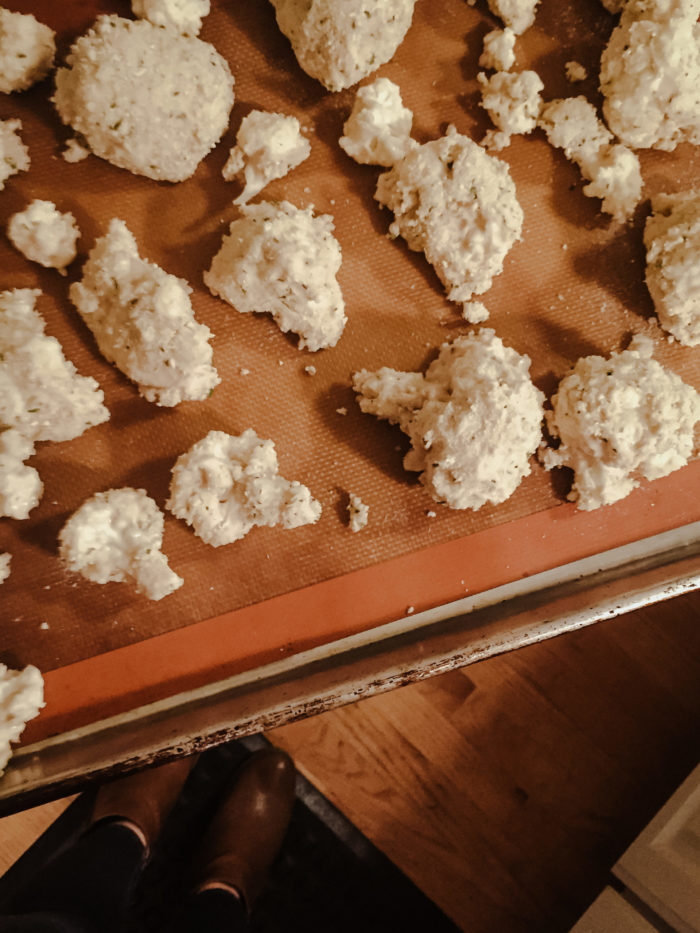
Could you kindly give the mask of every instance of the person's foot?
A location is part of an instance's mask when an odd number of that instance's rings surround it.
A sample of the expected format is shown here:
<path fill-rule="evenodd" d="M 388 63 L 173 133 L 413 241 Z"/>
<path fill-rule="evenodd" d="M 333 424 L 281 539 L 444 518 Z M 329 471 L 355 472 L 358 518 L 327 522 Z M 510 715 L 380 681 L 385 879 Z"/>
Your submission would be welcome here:
<path fill-rule="evenodd" d="M 214 816 L 195 860 L 194 883 L 195 893 L 216 887 L 227 889 L 238 895 L 249 910 L 260 892 L 270 867 L 280 848 L 290 820 L 295 794 L 295 767 L 287 754 L 278 749 L 271 748 L 254 752 L 238 771 L 233 785 Z"/>
<path fill-rule="evenodd" d="M 165 820 L 172 809 L 187 778 L 197 759 L 195 755 L 144 770 L 104 785 L 98 790 L 93 810 L 90 828 L 105 821 L 118 822 L 132 829 L 141 840 L 148 852 L 159 834 Z"/>

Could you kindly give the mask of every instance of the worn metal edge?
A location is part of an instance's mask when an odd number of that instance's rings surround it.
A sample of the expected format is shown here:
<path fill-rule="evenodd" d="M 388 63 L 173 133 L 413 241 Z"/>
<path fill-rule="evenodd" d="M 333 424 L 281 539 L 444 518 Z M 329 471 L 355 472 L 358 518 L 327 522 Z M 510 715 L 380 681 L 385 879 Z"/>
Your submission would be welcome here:
<path fill-rule="evenodd" d="M 431 609 L 246 672 L 17 749 L 0 783 L 0 816 L 80 789 L 89 784 L 246 735 L 262 731 L 507 651 L 549 638 L 700 587 L 700 521 L 664 533 Z"/>

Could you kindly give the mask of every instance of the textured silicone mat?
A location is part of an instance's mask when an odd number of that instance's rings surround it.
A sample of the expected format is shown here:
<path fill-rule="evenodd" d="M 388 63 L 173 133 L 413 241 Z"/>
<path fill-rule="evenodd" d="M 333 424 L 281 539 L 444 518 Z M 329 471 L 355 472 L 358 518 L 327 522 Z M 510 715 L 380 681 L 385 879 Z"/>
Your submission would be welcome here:
<path fill-rule="evenodd" d="M 175 186 L 134 176 L 93 157 L 71 166 L 59 156 L 68 133 L 50 104 L 51 78 L 22 95 L 0 96 L 0 118 L 20 117 L 32 160 L 31 171 L 11 178 L 0 196 L 0 227 L 33 197 L 48 198 L 74 213 L 81 229 L 80 256 L 65 278 L 27 262 L 0 237 L 0 287 L 41 287 L 40 311 L 80 371 L 96 377 L 113 418 L 72 442 L 41 445 L 33 461 L 47 487 L 42 502 L 26 522 L 0 521 L 0 549 L 13 553 L 12 574 L 0 591 L 0 659 L 16 666 L 32 662 L 49 671 L 394 559 L 460 541 L 468 555 L 471 536 L 507 525 L 525 536 L 519 521 L 548 510 L 574 520 L 574 510 L 562 504 L 570 478 L 546 473 L 538 464 L 507 503 L 473 512 L 455 512 L 435 504 L 401 462 L 408 444 L 399 430 L 359 412 L 349 385 L 352 371 L 386 365 L 405 370 L 423 368 L 446 338 L 469 330 L 423 257 L 385 236 L 391 218 L 372 199 L 379 169 L 354 164 L 337 145 L 355 90 L 332 95 L 301 71 L 268 3 L 214 3 L 201 34 L 229 60 L 237 85 L 229 132 L 189 180 Z M 620 349 L 634 331 L 653 335 L 657 358 L 700 388 L 698 351 L 669 343 L 656 324 L 643 282 L 644 252 L 640 236 L 651 193 L 698 183 L 700 158 L 693 148 L 641 153 L 646 196 L 631 225 L 618 225 L 599 213 L 599 201 L 583 197 L 579 172 L 538 133 L 514 139 L 501 156 L 511 167 L 525 216 L 522 241 L 513 248 L 485 300 L 495 330 L 507 344 L 531 357 L 533 380 L 548 394 L 579 355 Z M 213 427 L 235 433 L 250 427 L 276 442 L 282 475 L 305 482 L 325 509 L 319 524 L 290 531 L 256 529 L 235 545 L 213 550 L 171 516 L 166 516 L 165 551 L 186 585 L 161 603 L 150 603 L 120 583 L 99 587 L 64 572 L 56 557 L 56 534 L 71 511 L 94 492 L 123 484 L 143 487 L 163 506 L 174 458 Z M 264 315 L 240 315 L 207 292 L 201 278 L 237 210 L 231 203 L 240 188 L 219 175 L 242 117 L 254 107 L 298 115 L 311 141 L 311 158 L 261 194 L 332 214 L 344 257 L 339 277 L 347 305 L 348 325 L 338 347 L 315 354 L 302 351 Z M 210 399 L 165 411 L 141 399 L 133 385 L 104 361 L 68 299 L 68 284 L 79 277 L 81 260 L 114 216 L 124 219 L 137 238 L 142 255 L 190 282 L 196 315 L 213 330 L 214 362 L 224 380 Z M 477 72 L 482 38 L 496 23 L 480 2 L 418 0 L 412 27 L 392 61 L 375 73 L 395 80 L 414 115 L 414 137 L 422 142 L 439 136 L 449 123 L 479 141 L 489 123 L 478 103 Z M 545 80 L 545 97 L 584 93 L 597 103 L 596 63 L 615 22 L 597 0 L 543 1 L 534 26 L 517 41 L 517 68 L 535 67 Z M 127 2 L 16 0 L 10 8 L 31 13 L 58 30 L 59 58 L 100 11 L 129 15 Z M 694 518 L 698 472 L 692 467 L 665 482 L 651 529 L 660 530 Z M 634 535 L 646 534 L 644 515 L 658 504 L 654 483 L 625 504 L 590 517 L 597 547 L 634 513 Z M 370 505 L 370 524 L 357 536 L 348 531 L 345 510 L 349 491 Z M 299 614 L 268 655 L 306 641 L 304 614 Z M 339 600 L 360 602 L 357 625 L 372 625 L 372 602 L 350 588 Z M 586 82 L 570 85 L 563 66 L 573 59 L 590 69 Z M 689 499 L 663 513 L 677 483 Z M 334 635 L 332 604 L 327 635 L 315 620 L 313 642 Z M 585 552 L 586 519 L 579 515 L 577 535 Z M 433 604 L 450 597 L 448 589 L 430 596 Z"/>

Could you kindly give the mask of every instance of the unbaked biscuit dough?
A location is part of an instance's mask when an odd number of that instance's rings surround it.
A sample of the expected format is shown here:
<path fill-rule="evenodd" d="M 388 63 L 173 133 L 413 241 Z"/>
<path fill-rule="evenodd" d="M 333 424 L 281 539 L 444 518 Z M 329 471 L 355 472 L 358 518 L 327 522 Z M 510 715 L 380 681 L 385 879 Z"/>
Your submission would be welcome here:
<path fill-rule="evenodd" d="M 279 28 L 288 38 L 301 68 L 331 91 L 339 91 L 355 84 L 392 58 L 411 24 L 415 0 L 272 0 Z"/>
<path fill-rule="evenodd" d="M 87 500 L 73 513 L 61 530 L 59 536 L 59 556 L 67 568 L 96 583 L 125 582 L 135 584 L 136 591 L 155 601 L 160 600 L 182 586 L 184 581 L 170 568 L 166 557 L 161 550 L 164 528 L 164 517 L 157 505 L 142 489 L 123 487 L 98 493 Z"/>
<path fill-rule="evenodd" d="M 215 547 L 230 544 L 242 538 L 255 526 L 279 526 L 289 529 L 316 522 L 321 514 L 321 504 L 313 498 L 307 487 L 296 481 L 289 481 L 280 476 L 275 446 L 272 440 L 260 438 L 252 428 L 237 436 L 214 430 L 179 457 L 173 468 L 169 499 L 166 506 L 175 516 L 187 522 L 201 539 Z"/>
<path fill-rule="evenodd" d="M 463 303 L 489 289 L 495 276 L 502 272 L 505 256 L 521 235 L 523 216 L 508 165 L 487 153 L 484 149 L 451 126 L 445 136 L 416 147 L 378 179 L 375 196 L 379 203 L 393 211 L 395 218 L 389 228 L 390 236 L 403 238 L 411 250 L 423 251 L 447 290 L 447 297 L 452 301 Z"/>
<path fill-rule="evenodd" d="M 655 480 L 685 466 L 695 452 L 694 427 L 700 418 L 700 393 L 652 358 L 653 346 L 650 338 L 638 334 L 625 352 L 613 353 L 609 359 L 595 355 L 579 359 L 571 373 L 562 380 L 552 400 L 552 410 L 546 413 L 547 428 L 552 438 L 560 444 L 556 449 L 542 447 L 540 457 L 547 470 L 563 466 L 574 470 L 573 485 L 568 497 L 582 510 L 592 510 L 624 498 L 639 484 L 640 478 Z"/>
<path fill-rule="evenodd" d="M 75 41 L 66 59 L 66 66 L 58 69 L 53 100 L 62 121 L 73 129 L 95 154 L 117 166 L 153 179 L 175 182 L 189 178 L 202 160 L 218 142 L 227 128 L 234 99 L 233 80 L 228 64 L 212 45 L 192 36 L 182 36 L 173 30 L 154 25 L 147 20 L 130 20 L 114 15 L 99 16 L 89 31 Z"/>
<path fill-rule="evenodd" d="M 302 209 L 284 201 L 279 203 L 265 202 L 244 206 L 239 219 L 233 221 L 203 280 L 213 294 L 222 298 L 241 313 L 269 312 L 281 330 L 299 335 L 299 347 L 314 351 L 333 346 L 338 342 L 346 323 L 344 299 L 336 277 L 342 258 L 340 245 L 333 235 L 333 221 L 330 215 L 314 215 L 312 206 Z"/>
<path fill-rule="evenodd" d="M 620 19 L 601 57 L 600 88 L 604 96 L 603 111 L 610 130 L 629 148 L 655 148 L 672 151 L 681 142 L 700 144 L 700 0 L 626 0 Z"/>
<path fill-rule="evenodd" d="M 353 383 L 361 410 L 398 425 L 411 441 L 412 448 L 404 459 L 404 469 L 421 472 L 420 481 L 436 501 L 446 503 L 450 508 L 477 510 L 487 503 L 499 504 L 507 499 L 531 470 L 529 460 L 540 445 L 544 395 L 533 385 L 529 375 L 529 358 L 504 345 L 491 329 L 484 328 L 441 345 L 439 356 L 425 372 L 403 372 L 384 367 L 375 372 L 361 371 L 354 374 Z"/>
<path fill-rule="evenodd" d="M 700 346 L 700 188 L 690 191 L 671 194 L 657 194 L 651 201 L 652 213 L 647 219 L 644 232 L 644 242 L 646 249 L 646 280 L 661 326 L 680 342 L 688 346 Z"/>

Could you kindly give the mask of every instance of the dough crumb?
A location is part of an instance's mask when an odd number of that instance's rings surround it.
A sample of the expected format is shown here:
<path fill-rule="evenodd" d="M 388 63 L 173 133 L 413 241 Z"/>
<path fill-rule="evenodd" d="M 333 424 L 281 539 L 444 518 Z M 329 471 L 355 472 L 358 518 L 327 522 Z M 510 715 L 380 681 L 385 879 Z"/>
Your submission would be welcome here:
<path fill-rule="evenodd" d="M 488 5 L 491 12 L 502 20 L 506 26 L 511 28 L 516 35 L 520 35 L 533 24 L 539 0 L 488 0 Z"/>
<path fill-rule="evenodd" d="M 355 533 L 360 531 L 367 525 L 369 516 L 369 506 L 363 502 L 359 496 L 350 492 L 347 509 L 349 516 L 349 528 Z"/>
<path fill-rule="evenodd" d="M 62 156 L 65 161 L 73 164 L 85 160 L 90 154 L 90 149 L 88 148 L 75 137 L 71 137 L 66 141 Z"/>
<path fill-rule="evenodd" d="M 473 300 L 464 303 L 462 307 L 462 315 L 467 322 L 474 324 L 482 323 L 487 320 L 489 316 L 489 312 L 485 305 L 479 301 Z"/>
<path fill-rule="evenodd" d="M 585 67 L 580 63 L 574 60 L 565 62 L 565 73 L 568 81 L 572 83 L 582 82 L 588 77 L 588 73 Z"/>

